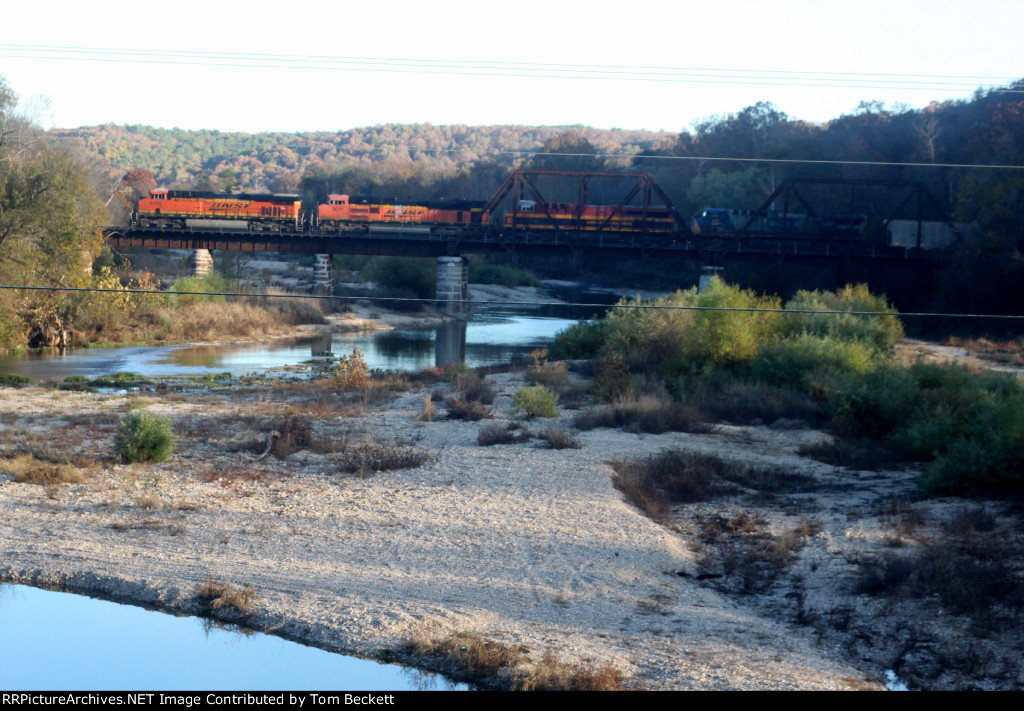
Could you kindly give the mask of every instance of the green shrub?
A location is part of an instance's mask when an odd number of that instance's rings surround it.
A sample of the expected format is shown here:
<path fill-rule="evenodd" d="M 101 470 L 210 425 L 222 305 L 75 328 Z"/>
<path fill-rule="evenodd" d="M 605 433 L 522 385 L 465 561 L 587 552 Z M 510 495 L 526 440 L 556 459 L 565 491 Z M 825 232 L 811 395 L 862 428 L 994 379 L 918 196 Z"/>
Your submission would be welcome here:
<path fill-rule="evenodd" d="M 411 298 L 433 299 L 436 294 L 436 265 L 435 260 L 412 257 L 374 257 L 362 270 L 362 277 L 375 283 L 382 288 L 394 290 L 409 290 Z M 398 297 L 398 293 L 390 293 L 386 295 Z"/>
<path fill-rule="evenodd" d="M 895 316 L 868 317 L 855 315 L 823 315 L 792 313 L 786 315 L 782 329 L 785 334 L 791 335 L 803 333 L 844 342 L 856 341 L 878 351 L 888 351 L 903 335 L 902 322 Z M 871 312 L 895 312 L 894 308 L 885 297 L 871 294 L 865 284 L 849 285 L 834 292 L 800 291 L 785 305 L 787 311 L 809 310 L 814 311 Z"/>
<path fill-rule="evenodd" d="M 671 376 L 690 370 L 710 367 L 727 367 L 748 363 L 756 357 L 761 343 L 768 341 L 779 329 L 779 314 L 748 311 L 742 309 L 780 309 L 778 297 L 759 296 L 751 291 L 727 284 L 716 277 L 704 292 L 698 293 L 695 288 L 650 302 L 638 300 L 622 303 L 609 316 L 607 351 L 632 362 L 658 368 L 665 374 Z M 699 307 L 719 309 L 741 309 L 737 311 L 707 311 L 689 310 L 684 307 Z M 629 305 L 677 308 L 624 308 Z"/>
<path fill-rule="evenodd" d="M 821 392 L 826 389 L 831 379 L 838 375 L 862 375 L 880 366 L 883 362 L 878 353 L 863 342 L 842 340 L 834 336 L 821 336 L 809 333 L 801 333 L 792 337 L 775 339 L 763 347 L 755 360 L 750 363 L 749 372 L 754 379 L 773 385 L 792 388 L 804 392 Z"/>
<path fill-rule="evenodd" d="M 211 274 L 205 277 L 187 277 L 176 280 L 170 287 L 169 292 L 200 292 L 198 293 L 176 294 L 169 294 L 169 303 L 173 306 L 181 304 L 187 304 L 213 301 L 222 303 L 226 301 L 226 297 L 212 294 L 227 292 L 236 292 L 240 290 L 238 283 L 227 279 L 217 274 Z M 209 297 L 201 294 L 211 294 Z"/>
<path fill-rule="evenodd" d="M 554 359 L 584 359 L 597 357 L 604 346 L 609 332 L 609 323 L 604 320 L 593 320 L 589 321 L 581 321 L 569 327 L 555 336 L 553 344 L 549 347 L 549 356 Z"/>
<path fill-rule="evenodd" d="M 144 410 L 136 410 L 127 414 L 121 419 L 115 439 L 115 452 L 119 460 L 123 463 L 142 462 L 146 461 L 161 462 L 169 458 L 175 447 L 176 442 L 170 417 L 159 417 L 151 414 Z"/>
<path fill-rule="evenodd" d="M 534 418 L 538 417 L 549 418 L 557 416 L 557 409 L 558 395 L 552 392 L 543 386 L 536 386 L 527 388 L 523 387 L 519 388 L 512 398 L 511 413 L 515 416 L 522 416 L 528 418 Z"/>
<path fill-rule="evenodd" d="M 21 375 L 13 374 L 0 374 L 0 387 L 5 387 L 20 388 L 30 383 L 30 378 Z"/>
<path fill-rule="evenodd" d="M 508 287 L 528 286 L 538 287 L 542 284 L 537 277 L 529 272 L 507 265 L 490 264 L 484 255 L 471 255 L 468 260 L 468 278 L 471 283 L 482 284 L 496 284 Z"/>

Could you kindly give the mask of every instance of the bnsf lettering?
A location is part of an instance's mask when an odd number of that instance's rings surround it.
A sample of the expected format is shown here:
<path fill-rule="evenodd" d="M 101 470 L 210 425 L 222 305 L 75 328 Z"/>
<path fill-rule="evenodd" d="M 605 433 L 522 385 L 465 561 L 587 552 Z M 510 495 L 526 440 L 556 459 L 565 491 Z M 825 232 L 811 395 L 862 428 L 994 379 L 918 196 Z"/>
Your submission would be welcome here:
<path fill-rule="evenodd" d="M 248 207 L 248 203 L 242 202 L 214 202 L 210 204 L 211 209 L 218 210 L 241 209 Z"/>

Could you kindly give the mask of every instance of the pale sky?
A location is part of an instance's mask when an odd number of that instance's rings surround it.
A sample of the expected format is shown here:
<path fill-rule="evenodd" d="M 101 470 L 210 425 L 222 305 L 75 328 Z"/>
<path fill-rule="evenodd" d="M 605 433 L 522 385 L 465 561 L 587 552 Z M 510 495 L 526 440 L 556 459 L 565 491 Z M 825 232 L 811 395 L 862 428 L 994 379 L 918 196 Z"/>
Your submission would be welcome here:
<path fill-rule="evenodd" d="M 60 127 L 114 123 L 231 131 L 331 131 L 385 123 L 583 125 L 678 132 L 703 117 L 732 113 L 759 101 L 770 101 L 793 118 L 821 122 L 853 111 L 862 99 L 920 107 L 934 100 L 969 97 L 978 86 L 998 86 L 1024 76 L 1024 45 L 1018 37 L 1024 22 L 1024 3 L 1019 0 L 842 0 L 739 0 L 612 3 L 521 0 L 509 3 L 392 1 L 388 2 L 223 3 L 212 0 L 103 5 L 53 0 L 43 3 L 9 3 L 0 13 L 0 74 L 24 100 L 41 94 L 51 103 L 43 124 Z M 112 51 L 137 51 L 118 58 Z"/>

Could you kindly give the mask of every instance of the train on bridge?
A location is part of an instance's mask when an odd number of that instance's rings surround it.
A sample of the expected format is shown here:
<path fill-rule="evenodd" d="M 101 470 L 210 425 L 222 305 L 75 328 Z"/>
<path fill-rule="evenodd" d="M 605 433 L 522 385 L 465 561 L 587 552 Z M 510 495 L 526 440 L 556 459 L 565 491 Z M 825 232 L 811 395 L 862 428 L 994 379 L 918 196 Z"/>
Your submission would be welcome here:
<path fill-rule="evenodd" d="M 805 211 L 799 212 L 770 210 L 771 198 L 756 210 L 707 207 L 693 218 L 684 219 L 647 174 L 577 174 L 548 171 L 515 171 L 489 201 L 461 200 L 425 200 L 407 204 L 344 194 L 328 194 L 325 203 L 303 203 L 298 195 L 202 192 L 198 191 L 155 189 L 139 200 L 131 216 L 131 229 L 143 232 L 229 233 L 255 235 L 270 233 L 293 238 L 372 235 L 449 237 L 502 234 L 511 238 L 560 240 L 565 234 L 582 245 L 589 239 L 614 235 L 634 246 L 639 238 L 656 245 L 746 241 L 777 242 L 776 251 L 782 250 L 781 243 L 799 239 L 810 244 L 859 243 L 862 247 L 877 246 L 919 247 L 926 250 L 945 247 L 962 234 L 950 220 L 932 223 L 892 219 L 871 222 L 867 215 Z M 635 187 L 614 206 L 588 203 L 588 179 L 611 177 L 638 181 Z M 546 201 L 528 177 L 536 175 L 575 178 L 580 182 L 578 202 Z"/>
<path fill-rule="evenodd" d="M 289 233 L 302 232 L 325 234 L 352 232 L 372 232 L 377 229 L 402 228 L 406 233 L 444 228 L 484 227 L 490 223 L 491 213 L 485 201 L 433 200 L 407 204 L 388 203 L 370 198 L 353 197 L 345 194 L 329 194 L 326 203 L 303 207 L 297 195 L 239 194 L 153 189 L 148 196 L 139 200 L 132 216 L 132 226 L 143 229 L 228 230 Z M 514 208 L 506 211 L 500 223 L 506 228 L 549 231 L 561 229 L 572 230 L 672 234 L 676 223 L 672 208 L 598 205 L 546 202 L 520 199 Z"/>

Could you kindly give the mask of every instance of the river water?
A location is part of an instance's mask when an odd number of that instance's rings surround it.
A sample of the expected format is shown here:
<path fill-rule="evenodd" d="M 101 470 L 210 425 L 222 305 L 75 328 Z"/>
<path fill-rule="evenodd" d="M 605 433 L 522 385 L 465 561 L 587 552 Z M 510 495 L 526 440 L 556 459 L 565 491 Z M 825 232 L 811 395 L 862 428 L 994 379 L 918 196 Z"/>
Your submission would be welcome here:
<path fill-rule="evenodd" d="M 149 378 L 202 376 L 228 372 L 234 377 L 271 374 L 283 370 L 309 371 L 305 363 L 317 354 L 328 350 L 339 355 L 348 354 L 357 347 L 371 369 L 409 371 L 442 365 L 446 362 L 463 360 L 472 367 L 502 364 L 550 343 L 555 334 L 582 318 L 593 317 L 595 308 L 557 306 L 529 307 L 478 306 L 469 322 L 447 322 L 435 328 L 407 328 L 384 331 L 328 335 L 287 342 L 223 346 L 119 348 L 32 352 L 0 357 L 0 373 L 24 375 L 35 381 L 60 381 L 74 374 L 92 377 L 115 372 L 134 372 Z M 594 295 L 587 295 L 586 300 L 593 303 Z"/>
<path fill-rule="evenodd" d="M 159 690 L 248 691 L 286 690 L 467 690 L 465 685 L 453 685 L 443 677 L 403 667 L 349 657 L 267 635 L 220 628 L 201 618 L 175 616 L 134 606 L 18 585 L 0 585 L 0 690 L 106 690 L 129 691 Z"/>
<path fill-rule="evenodd" d="M 0 689 L 73 690 L 343 690 L 458 689 L 442 678 L 402 667 L 346 657 L 266 635 L 219 629 L 198 618 L 182 618 L 127 605 L 21 586 L 0 585 Z M 431 329 L 408 329 L 319 337 L 298 342 L 216 347 L 162 347 L 72 350 L 64 353 L 32 353 L 0 358 L 0 372 L 24 375 L 35 381 L 59 381 L 71 375 L 97 376 L 115 372 L 137 372 L 149 378 L 172 378 L 229 372 L 234 376 L 303 372 L 312 356 L 326 350 L 345 355 L 358 347 L 371 369 L 416 370 L 463 358 L 470 366 L 498 365 L 550 343 L 554 335 L 579 319 L 593 316 L 595 310 L 568 307 L 510 308 L 479 306 L 469 322 L 449 323 Z M 592 303 L 608 296 L 587 294 L 582 301 Z"/>

